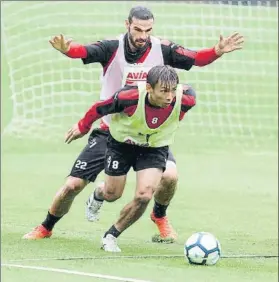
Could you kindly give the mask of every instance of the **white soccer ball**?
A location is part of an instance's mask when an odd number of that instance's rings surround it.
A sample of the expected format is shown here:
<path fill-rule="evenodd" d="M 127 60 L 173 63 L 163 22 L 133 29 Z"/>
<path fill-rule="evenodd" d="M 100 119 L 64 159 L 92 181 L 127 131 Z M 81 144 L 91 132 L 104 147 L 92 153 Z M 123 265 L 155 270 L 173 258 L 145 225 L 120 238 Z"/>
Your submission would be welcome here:
<path fill-rule="evenodd" d="M 206 265 L 212 265 L 216 264 L 220 257 L 221 253 L 221 246 L 219 242 L 215 236 L 210 233 L 206 232 L 198 232 L 190 236 L 186 242 L 184 248 L 184 252 L 185 256 L 191 264 Z"/>

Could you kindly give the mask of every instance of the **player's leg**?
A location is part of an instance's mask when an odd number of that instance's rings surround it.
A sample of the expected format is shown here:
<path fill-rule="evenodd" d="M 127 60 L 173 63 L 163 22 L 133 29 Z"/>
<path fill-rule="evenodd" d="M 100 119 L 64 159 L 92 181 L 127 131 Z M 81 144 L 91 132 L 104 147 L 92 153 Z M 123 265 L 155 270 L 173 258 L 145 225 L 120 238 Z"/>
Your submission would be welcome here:
<path fill-rule="evenodd" d="M 117 245 L 116 238 L 125 230 L 140 218 L 145 211 L 148 204 L 151 199 L 154 192 L 156 188 L 159 184 L 164 170 L 166 165 L 166 160 L 168 153 L 167 148 L 138 148 L 137 154 L 134 153 L 136 158 L 134 166 L 134 170 L 137 171 L 137 183 L 136 192 L 133 200 L 123 208 L 117 221 L 105 234 L 103 238 L 109 238 L 113 245 Z M 113 249 L 103 248 L 107 251 L 114 251 Z M 104 239 L 103 240 L 103 246 L 104 244 Z"/>
<path fill-rule="evenodd" d="M 89 222 L 94 222 L 99 220 L 99 212 L 101 207 L 104 200 L 112 202 L 118 199 L 122 196 L 123 190 L 120 189 L 119 191 L 111 185 L 105 188 L 105 182 L 99 182 L 94 190 L 90 195 L 86 203 L 86 217 Z M 119 159 L 118 155 L 118 148 L 120 148 L 120 155 L 122 157 L 121 146 L 126 148 L 126 144 L 121 144 L 115 140 L 114 141 L 110 136 L 109 139 L 111 141 L 110 150 L 110 154 L 107 154 L 107 158 L 105 162 L 104 161 L 104 166 L 106 166 L 106 170 L 109 175 L 118 176 L 126 172 L 127 166 L 126 162 L 122 163 L 121 157 Z M 107 197 L 105 200 L 104 197 L 105 190 L 106 188 Z M 128 165 L 129 169 L 131 167 Z"/>
<path fill-rule="evenodd" d="M 90 214 L 87 215 L 87 219 L 90 221 L 95 221 L 99 219 L 98 215 L 103 201 L 111 202 L 115 201 L 121 197 L 122 195 L 125 184 L 125 181 L 122 186 L 118 184 L 118 178 L 122 178 L 123 175 L 126 175 L 130 168 L 131 167 L 129 158 L 133 155 L 130 147 L 126 144 L 118 142 L 109 135 L 108 140 L 106 153 L 104 155 L 105 159 L 104 164 L 105 171 L 107 175 L 114 177 L 110 179 L 109 184 L 105 182 L 102 184 L 97 186 L 94 191 L 90 196 L 87 202 L 87 210 Z M 126 177 L 124 179 L 126 182 Z"/>
<path fill-rule="evenodd" d="M 75 198 L 84 188 L 90 181 L 94 182 L 97 176 L 104 168 L 104 158 L 106 147 L 107 133 L 97 132 L 99 131 L 93 131 L 88 140 L 88 143 L 75 162 L 73 166 L 70 174 L 67 178 L 65 183 L 58 191 L 55 196 L 44 221 L 32 231 L 23 236 L 24 239 L 38 239 L 50 237 L 55 224 L 66 214 L 67 214 Z M 95 145 L 92 146 L 93 139 Z"/>
<path fill-rule="evenodd" d="M 149 202 L 152 198 L 155 189 L 159 183 L 162 176 L 162 170 L 157 168 L 151 168 L 149 169 L 145 169 L 137 172 L 137 186 L 135 195 L 133 200 L 122 209 L 119 217 L 115 224 L 111 226 L 109 230 L 105 233 L 102 239 L 102 247 L 105 251 L 112 252 L 119 252 L 121 251 L 117 244 L 116 237 L 117 239 L 124 230 L 125 230 L 139 219 L 145 211 L 147 207 Z"/>
<path fill-rule="evenodd" d="M 117 176 L 107 175 L 106 175 L 102 193 L 102 198 L 103 196 L 104 200 L 112 202 L 118 198 L 117 194 L 121 191 L 121 195 L 123 193 L 126 181 L 126 175 Z M 102 244 L 101 248 L 105 250 L 105 251 L 114 252 L 121 252 L 121 251 L 117 244 L 116 240 L 118 233 L 118 231 L 112 226 L 109 233 L 104 235 L 102 239 Z"/>
<path fill-rule="evenodd" d="M 166 169 L 163 174 L 161 181 L 154 194 L 154 201 L 161 205 L 165 207 L 161 209 L 159 208 L 155 210 L 155 204 L 154 207 L 154 213 L 160 217 L 166 214 L 166 209 L 173 197 L 175 193 L 177 187 L 178 177 L 176 162 L 173 155 L 171 151 L 169 150 L 168 158 L 167 160 Z"/>
<path fill-rule="evenodd" d="M 123 191 L 126 183 L 126 176 L 130 168 L 135 161 L 136 160 L 136 156 L 133 151 L 134 150 L 133 146 L 117 142 L 117 141 L 109 137 L 108 148 L 106 154 L 106 162 L 105 166 L 106 180 L 103 189 L 98 190 L 98 197 L 110 202 L 115 200 L 122 196 Z M 109 252 L 119 252 L 121 251 L 117 244 L 116 239 L 120 233 L 113 225 L 104 235 L 102 239 L 102 249 Z"/>
<path fill-rule="evenodd" d="M 86 219 L 91 222 L 94 222 L 99 220 L 99 215 L 100 209 L 103 203 L 103 200 L 97 197 L 95 191 L 96 190 L 98 191 L 99 189 L 102 190 L 104 189 L 105 182 L 103 181 L 100 182 L 95 184 L 93 190 L 89 196 L 85 204 L 85 211 Z"/>
<path fill-rule="evenodd" d="M 154 195 L 154 205 L 153 210 L 151 214 L 151 219 L 156 225 L 160 233 L 152 237 L 152 241 L 155 242 L 172 243 L 177 239 L 177 235 L 170 223 L 166 214 L 166 211 L 175 193 L 177 185 L 178 177 L 177 169 L 175 160 L 173 155 L 171 151 L 169 152 L 166 169 L 159 185 L 156 189 Z"/>
<path fill-rule="evenodd" d="M 96 149 L 93 151 L 96 151 L 91 161 L 95 163 L 96 163 L 95 179 L 91 182 L 94 182 L 100 172 L 104 169 L 105 157 L 105 153 L 107 148 L 107 144 L 108 132 L 100 129 L 96 129 L 97 136 L 95 136 L 91 139 L 90 143 L 90 147 Z M 99 213 L 101 208 L 103 204 L 103 199 L 99 198 L 97 198 L 94 192 L 92 193 L 91 193 L 87 201 L 86 202 L 85 214 L 88 221 L 93 221 L 91 222 L 98 221 L 99 219 Z M 103 188 L 104 182 L 102 182 L 97 184 L 97 188 L 101 184 Z"/>
<path fill-rule="evenodd" d="M 115 225 L 116 229 L 122 232 L 139 219 L 145 211 L 149 202 L 152 198 L 155 189 L 159 183 L 162 176 L 162 169 L 154 168 L 150 168 L 138 171 L 137 172 L 137 183 L 135 195 L 133 200 L 122 209 L 120 216 Z"/>

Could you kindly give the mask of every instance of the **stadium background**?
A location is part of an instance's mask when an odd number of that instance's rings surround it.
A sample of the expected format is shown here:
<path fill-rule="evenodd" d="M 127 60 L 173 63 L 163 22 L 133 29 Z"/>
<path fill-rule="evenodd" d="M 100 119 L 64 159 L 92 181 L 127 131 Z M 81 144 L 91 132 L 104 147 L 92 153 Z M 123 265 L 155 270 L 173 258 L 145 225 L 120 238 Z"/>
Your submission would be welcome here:
<path fill-rule="evenodd" d="M 278 201 L 278 157 L 278 98 L 277 94 L 278 60 L 278 14 L 276 1 L 217 1 L 181 2 L 64 2 L 12 2 L 6 1 L 1 3 L 1 97 L 2 177 L 1 181 L 2 227 L 2 262 L 21 260 L 20 264 L 51 267 L 138 278 L 154 281 L 183 281 L 188 279 L 198 281 L 277 281 L 277 259 L 222 259 L 217 267 L 200 269 L 189 266 L 183 259 L 183 242 L 195 231 L 209 231 L 216 235 L 222 244 L 224 255 L 266 254 L 278 255 L 277 213 Z M 116 218 L 121 208 L 133 195 L 135 174 L 130 173 L 125 194 L 119 202 L 104 205 L 101 221 L 96 224 L 87 223 L 84 218 L 84 203 L 93 188 L 92 184 L 77 197 L 69 214 L 57 224 L 52 239 L 38 242 L 21 241 L 20 237 L 43 220 L 55 192 L 61 186 L 77 155 L 86 142 L 84 138 L 68 146 L 63 144 L 64 132 L 80 118 L 93 101 L 98 100 L 100 66 L 94 65 L 83 66 L 80 60 L 71 60 L 53 50 L 48 41 L 51 36 L 62 33 L 76 41 L 84 44 L 105 38 L 111 38 L 124 31 L 124 22 L 131 7 L 141 3 L 151 8 L 155 16 L 154 35 L 172 40 L 190 49 L 199 49 L 213 46 L 217 41 L 220 33 L 226 36 L 237 31 L 245 36 L 245 47 L 242 51 L 232 53 L 203 68 L 193 67 L 190 72 L 179 72 L 181 80 L 191 84 L 197 91 L 197 106 L 190 112 L 182 125 L 172 148 L 176 156 L 180 175 L 178 190 L 169 210 L 169 215 L 180 236 L 178 243 L 171 245 L 154 245 L 149 240 L 156 230 L 149 218 L 150 207 L 141 220 L 123 234 L 119 240 L 124 255 L 181 255 L 181 258 L 162 258 L 105 260 L 99 248 L 100 237 Z M 2 268 L 3 281 L 36 281 L 38 271 Z M 60 280 L 75 281 L 75 275 L 49 273 L 39 281 Z M 60 261 L 50 260 L 55 257 L 86 257 L 99 256 L 98 260 L 80 260 Z M 79 281 L 88 281 L 88 277 L 79 277 Z M 31 262 L 26 260 L 34 258 L 39 260 Z"/>

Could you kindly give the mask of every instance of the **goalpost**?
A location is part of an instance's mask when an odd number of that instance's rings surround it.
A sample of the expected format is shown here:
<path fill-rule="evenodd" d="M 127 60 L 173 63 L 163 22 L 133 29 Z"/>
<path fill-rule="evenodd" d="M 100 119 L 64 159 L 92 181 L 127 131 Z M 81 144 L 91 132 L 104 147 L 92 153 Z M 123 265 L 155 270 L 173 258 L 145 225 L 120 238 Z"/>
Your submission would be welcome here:
<path fill-rule="evenodd" d="M 210 65 L 201 68 L 193 67 L 189 72 L 179 71 L 181 82 L 187 82 L 195 88 L 197 93 L 197 105 L 183 122 L 184 134 L 208 138 L 213 142 L 222 140 L 248 148 L 258 149 L 264 144 L 275 150 L 277 141 L 278 97 L 277 91 L 278 61 L 278 14 L 276 1 L 210 1 L 205 5 L 204 1 L 180 2 L 131 2 L 127 1 L 111 2 L 75 1 L 63 2 L 49 1 L 27 2 L 7 2 L 1 2 L 2 8 L 1 23 L 3 55 L 7 64 L 2 66 L 2 72 L 8 72 L 10 88 L 1 93 L 11 97 L 13 106 L 12 118 L 4 130 L 4 134 L 25 138 L 42 139 L 52 139 L 63 134 L 73 123 L 78 121 L 93 102 L 99 98 L 101 68 L 99 64 L 83 65 L 80 59 L 74 60 L 66 57 L 52 48 L 48 41 L 52 36 L 62 33 L 80 43 L 85 44 L 112 37 L 125 32 L 124 21 L 127 17 L 130 7 L 140 4 L 150 7 L 155 16 L 154 35 L 171 40 L 193 50 L 215 46 L 221 34 L 227 36 L 236 31 L 244 35 L 246 41 L 243 50 L 228 54 Z"/>

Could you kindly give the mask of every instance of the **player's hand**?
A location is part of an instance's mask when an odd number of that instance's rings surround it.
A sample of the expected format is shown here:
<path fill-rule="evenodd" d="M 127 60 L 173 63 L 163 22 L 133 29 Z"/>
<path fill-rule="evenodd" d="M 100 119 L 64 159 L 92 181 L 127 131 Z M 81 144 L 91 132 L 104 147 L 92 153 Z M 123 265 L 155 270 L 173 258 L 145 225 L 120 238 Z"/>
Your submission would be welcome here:
<path fill-rule="evenodd" d="M 65 54 L 66 53 L 70 50 L 70 45 L 72 41 L 72 39 L 67 39 L 62 35 L 64 34 L 59 34 L 61 35 L 55 36 L 50 40 L 49 41 L 52 46 L 59 51 Z"/>
<path fill-rule="evenodd" d="M 230 36 L 225 38 L 221 35 L 220 34 L 220 39 L 218 43 L 215 47 L 215 51 L 218 56 L 220 56 L 224 54 L 224 53 L 228 53 L 233 51 L 242 49 L 243 48 L 242 44 L 244 43 L 244 37 L 238 33 L 236 32 Z"/>
<path fill-rule="evenodd" d="M 65 139 L 65 143 L 69 144 L 74 140 L 78 139 L 85 135 L 86 134 L 82 134 L 79 129 L 78 124 L 76 124 L 71 127 L 73 128 L 70 128 L 66 134 Z"/>

